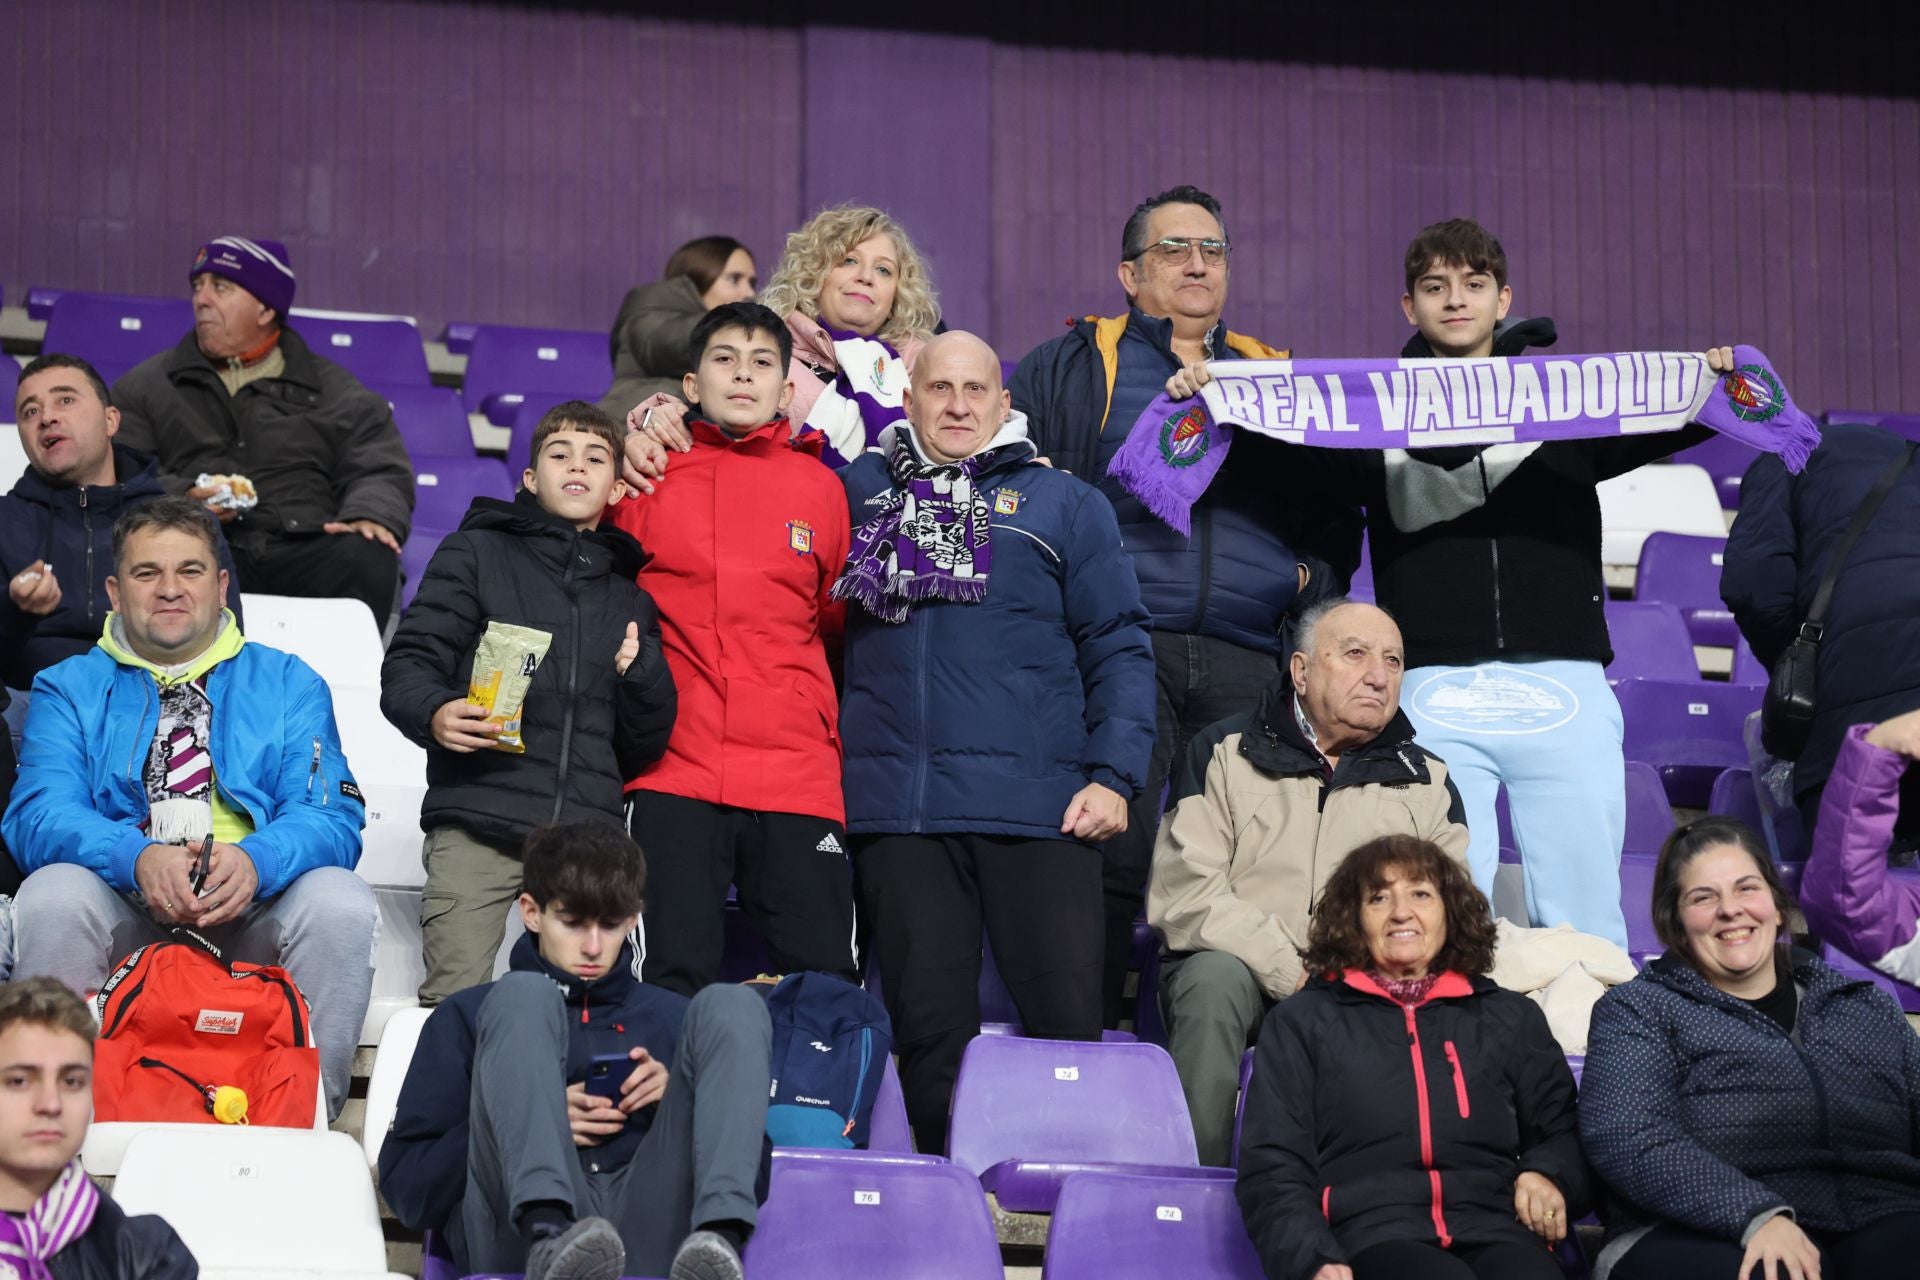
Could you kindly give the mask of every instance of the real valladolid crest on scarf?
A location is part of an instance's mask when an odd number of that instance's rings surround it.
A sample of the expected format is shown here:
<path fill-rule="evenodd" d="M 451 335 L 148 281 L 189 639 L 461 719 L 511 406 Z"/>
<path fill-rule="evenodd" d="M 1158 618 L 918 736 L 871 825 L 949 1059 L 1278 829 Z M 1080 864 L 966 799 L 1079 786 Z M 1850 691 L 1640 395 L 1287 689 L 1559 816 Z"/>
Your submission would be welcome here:
<path fill-rule="evenodd" d="M 1208 362 L 1212 378 L 1199 397 L 1177 400 L 1162 394 L 1138 418 L 1107 470 L 1172 528 L 1189 532 L 1191 507 L 1223 464 L 1235 428 L 1318 448 L 1397 449 L 1549 441 L 1671 431 L 1695 421 L 1754 448 L 1779 454 L 1790 472 L 1799 472 L 1819 440 L 1818 426 L 1792 402 L 1781 379 L 1757 348 L 1737 346 L 1732 372 L 1715 374 L 1702 353 L 1632 352 L 1601 355 L 1377 360 L 1227 360 Z"/>

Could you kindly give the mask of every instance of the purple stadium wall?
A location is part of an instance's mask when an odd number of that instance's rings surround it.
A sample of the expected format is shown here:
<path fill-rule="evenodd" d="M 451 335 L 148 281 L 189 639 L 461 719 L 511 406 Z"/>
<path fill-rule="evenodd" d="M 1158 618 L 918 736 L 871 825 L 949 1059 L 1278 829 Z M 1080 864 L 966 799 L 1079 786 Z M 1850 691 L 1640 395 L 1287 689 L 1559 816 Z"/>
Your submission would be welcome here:
<path fill-rule="evenodd" d="M 1387 352 L 1401 341 L 1399 253 L 1420 224 L 1459 213 L 1479 217 L 1501 234 L 1513 263 L 1517 313 L 1555 315 L 1570 351 L 1751 341 L 1767 350 L 1805 404 L 1920 411 L 1920 101 L 1592 83 L 1027 48 L 976 38 L 813 27 L 749 27 L 420 0 L 202 0 L 81 0 L 20 5 L 0 60 L 0 277 L 14 302 L 28 284 L 173 293 L 195 242 L 220 230 L 277 236 L 291 245 L 305 305 L 415 314 L 431 332 L 449 318 L 601 328 L 629 283 L 650 278 L 675 243 L 719 230 L 749 241 L 769 271 L 784 233 L 820 202 L 855 197 L 889 205 L 932 257 L 950 324 L 981 329 L 1014 356 L 1073 315 L 1117 306 L 1113 267 L 1122 219 L 1142 193 L 1192 180 L 1222 196 L 1237 247 L 1230 323 L 1305 354 Z"/>

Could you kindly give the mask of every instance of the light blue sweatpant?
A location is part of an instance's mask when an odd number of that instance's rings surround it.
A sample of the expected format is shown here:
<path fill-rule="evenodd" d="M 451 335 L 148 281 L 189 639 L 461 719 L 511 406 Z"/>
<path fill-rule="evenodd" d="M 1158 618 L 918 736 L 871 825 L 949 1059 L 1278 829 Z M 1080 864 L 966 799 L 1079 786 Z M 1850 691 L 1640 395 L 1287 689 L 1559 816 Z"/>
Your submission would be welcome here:
<path fill-rule="evenodd" d="M 1621 711 L 1599 663 L 1550 659 L 1531 662 L 1492 662 L 1466 667 L 1428 666 L 1406 672 L 1401 702 L 1416 727 L 1418 743 L 1444 760 L 1465 807 L 1470 834 L 1468 860 L 1476 885 L 1491 898 L 1499 859 L 1495 798 L 1505 785 L 1515 844 L 1521 859 L 1526 905 L 1532 926 L 1564 923 L 1627 947 L 1626 928 L 1620 905 L 1619 863 L 1626 823 Z"/>

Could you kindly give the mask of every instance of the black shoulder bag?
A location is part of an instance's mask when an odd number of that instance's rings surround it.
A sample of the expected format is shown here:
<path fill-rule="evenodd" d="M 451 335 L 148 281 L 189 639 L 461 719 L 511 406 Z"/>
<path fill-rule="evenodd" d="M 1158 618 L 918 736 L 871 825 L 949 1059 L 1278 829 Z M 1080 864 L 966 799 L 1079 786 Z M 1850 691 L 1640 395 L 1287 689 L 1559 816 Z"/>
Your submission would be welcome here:
<path fill-rule="evenodd" d="M 1793 641 L 1773 664 L 1762 706 L 1762 743 L 1768 753 L 1778 758 L 1796 759 L 1805 746 L 1816 709 L 1816 670 L 1818 651 L 1824 628 L 1824 616 L 1844 561 L 1914 454 L 1916 445 L 1910 444 L 1885 465 L 1833 551 L 1807 615 Z"/>

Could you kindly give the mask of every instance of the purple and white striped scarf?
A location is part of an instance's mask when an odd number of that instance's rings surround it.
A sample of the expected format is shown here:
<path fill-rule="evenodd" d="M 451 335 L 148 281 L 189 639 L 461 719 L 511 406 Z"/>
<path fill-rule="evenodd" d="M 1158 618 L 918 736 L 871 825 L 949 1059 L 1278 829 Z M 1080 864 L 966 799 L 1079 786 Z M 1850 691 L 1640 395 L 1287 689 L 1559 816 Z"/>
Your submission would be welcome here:
<path fill-rule="evenodd" d="M 1147 406 L 1107 469 L 1165 523 L 1184 533 L 1190 530 L 1191 510 L 1223 463 L 1237 428 L 1312 447 L 1404 449 L 1549 441 L 1675 431 L 1694 421 L 1756 449 L 1778 454 L 1790 472 L 1799 472 L 1821 437 L 1814 421 L 1796 406 L 1762 352 L 1750 346 L 1736 346 L 1733 372 L 1714 374 L 1703 353 L 1661 352 L 1442 359 L 1344 360 L 1222 360 L 1208 363 L 1212 378 L 1197 399 L 1174 400 L 1163 394 Z"/>
<path fill-rule="evenodd" d="M 829 592 L 833 598 L 858 602 L 882 622 L 906 622 L 913 603 L 933 598 L 973 604 L 985 599 L 991 567 L 991 521 L 988 506 L 978 487 L 977 477 L 1012 450 L 1032 451 L 1024 438 L 950 465 L 925 462 L 913 447 L 910 428 L 904 423 L 894 432 L 887 463 L 896 489 L 887 507 L 853 531 L 846 567 Z"/>
<path fill-rule="evenodd" d="M 876 445 L 883 430 L 904 417 L 902 393 L 908 382 L 907 370 L 899 354 L 886 342 L 851 332 L 821 327 L 834 343 L 835 367 L 833 378 L 810 409 L 804 428 L 824 434 L 828 449 L 836 456 L 825 459 L 837 468 Z"/>
<path fill-rule="evenodd" d="M 8 1268 L 25 1280 L 52 1280 L 47 1261 L 90 1229 L 100 1202 L 100 1194 L 77 1160 L 69 1162 L 51 1187 L 24 1216 L 0 1212 L 0 1268 Z"/>

